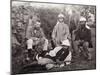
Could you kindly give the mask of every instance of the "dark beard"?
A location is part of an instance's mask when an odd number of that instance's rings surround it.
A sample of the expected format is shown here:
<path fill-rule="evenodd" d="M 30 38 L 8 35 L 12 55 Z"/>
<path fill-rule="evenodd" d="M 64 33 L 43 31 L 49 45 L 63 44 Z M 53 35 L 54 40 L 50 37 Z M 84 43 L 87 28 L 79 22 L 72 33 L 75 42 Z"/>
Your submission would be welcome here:
<path fill-rule="evenodd" d="M 39 30 L 41 28 L 39 27 L 34 27 L 34 30 Z"/>
<path fill-rule="evenodd" d="M 85 28 L 85 24 L 81 24 L 81 29 Z"/>

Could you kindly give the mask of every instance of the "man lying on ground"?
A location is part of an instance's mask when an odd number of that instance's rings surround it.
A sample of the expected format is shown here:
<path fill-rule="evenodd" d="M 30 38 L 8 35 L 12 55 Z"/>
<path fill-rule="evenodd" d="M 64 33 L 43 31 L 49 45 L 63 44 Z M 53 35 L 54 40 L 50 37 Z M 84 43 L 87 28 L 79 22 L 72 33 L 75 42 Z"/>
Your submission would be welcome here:
<path fill-rule="evenodd" d="M 38 62 L 38 64 L 45 65 L 47 69 L 50 69 L 54 67 L 62 67 L 71 63 L 71 56 L 72 58 L 71 54 L 71 50 L 70 52 L 69 47 L 70 45 L 69 40 L 64 40 L 61 45 L 62 46 L 58 46 L 54 48 L 54 49 L 47 52 L 47 51 L 42 52 L 41 54 L 36 56 L 36 58 Z"/>

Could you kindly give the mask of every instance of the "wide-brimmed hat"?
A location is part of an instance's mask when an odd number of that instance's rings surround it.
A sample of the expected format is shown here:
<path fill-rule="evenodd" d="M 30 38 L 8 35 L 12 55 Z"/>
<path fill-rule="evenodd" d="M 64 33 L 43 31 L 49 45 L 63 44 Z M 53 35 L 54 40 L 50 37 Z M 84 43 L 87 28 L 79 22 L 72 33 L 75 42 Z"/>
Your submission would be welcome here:
<path fill-rule="evenodd" d="M 58 18 L 64 18 L 64 16 L 61 12 L 58 16 Z"/>
<path fill-rule="evenodd" d="M 82 16 L 81 16 L 79 21 L 86 21 L 86 18 Z"/>
<path fill-rule="evenodd" d="M 70 46 L 70 43 L 68 39 L 65 40 L 61 42 L 63 43 L 60 45 Z"/>

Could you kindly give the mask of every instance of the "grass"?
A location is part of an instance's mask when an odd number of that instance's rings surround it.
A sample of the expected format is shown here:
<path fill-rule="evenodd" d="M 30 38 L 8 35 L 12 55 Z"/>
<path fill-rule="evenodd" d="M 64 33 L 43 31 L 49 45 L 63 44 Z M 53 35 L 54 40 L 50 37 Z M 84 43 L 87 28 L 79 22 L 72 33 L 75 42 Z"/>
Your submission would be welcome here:
<path fill-rule="evenodd" d="M 82 60 L 81 58 L 79 59 L 75 59 L 77 60 L 69 65 L 65 66 L 61 68 L 54 68 L 50 70 L 46 70 L 43 65 L 42 67 L 35 65 L 36 66 L 32 65 L 28 66 L 24 68 L 21 66 L 23 64 L 19 64 L 19 65 L 17 64 L 21 62 L 16 60 L 18 59 L 17 58 L 15 59 L 14 57 L 13 63 L 14 61 L 13 66 L 13 71 L 16 73 L 38 73 L 51 72 L 65 71 L 70 71 L 83 70 L 87 70 L 96 69 L 96 43 L 95 38 L 96 40 L 95 34 L 96 36 L 95 32 L 95 28 L 92 28 L 91 30 L 92 34 L 92 38 L 93 48 L 89 50 L 92 56 L 92 60 L 90 61 Z M 22 57 L 21 59 L 23 59 Z"/>

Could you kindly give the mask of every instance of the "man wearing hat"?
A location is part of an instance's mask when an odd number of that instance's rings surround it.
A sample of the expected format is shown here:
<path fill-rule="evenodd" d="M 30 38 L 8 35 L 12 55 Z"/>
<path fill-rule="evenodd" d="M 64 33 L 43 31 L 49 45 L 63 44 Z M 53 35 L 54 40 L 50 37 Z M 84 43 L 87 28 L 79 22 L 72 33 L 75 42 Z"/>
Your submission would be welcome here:
<path fill-rule="evenodd" d="M 69 40 L 65 40 L 61 42 L 63 43 L 59 46 L 57 47 L 56 47 L 52 50 L 48 51 L 50 52 L 43 53 L 37 56 L 36 58 L 38 62 L 38 64 L 45 65 L 47 69 L 50 69 L 54 67 L 62 67 L 71 63 L 71 59 L 72 57 L 70 49 L 69 51 L 70 44 Z"/>
<path fill-rule="evenodd" d="M 33 49 L 34 53 L 41 53 L 41 51 L 41 50 L 45 51 L 43 50 L 47 50 L 48 45 L 48 41 L 45 36 L 43 32 L 43 31 L 40 26 L 42 24 L 38 21 L 33 25 L 35 26 L 30 29 L 30 36 L 27 41 L 27 46 L 29 57 L 31 57 L 33 60 L 33 57 L 35 58 L 35 56 L 33 56 L 29 56 L 32 55 L 32 51 Z M 40 48 L 41 46 L 41 49 L 40 51 L 40 49 L 35 48 L 38 47 Z"/>
<path fill-rule="evenodd" d="M 57 24 L 55 26 L 52 33 L 52 37 L 53 41 L 55 44 L 55 46 L 57 46 L 61 45 L 61 43 L 63 40 L 70 39 L 70 36 L 69 29 L 68 25 L 64 23 L 64 16 L 61 12 L 58 16 Z"/>
<path fill-rule="evenodd" d="M 91 36 L 91 32 L 90 28 L 86 23 L 86 18 L 82 16 L 80 17 L 79 28 L 74 32 L 75 36 L 75 40 L 74 45 L 75 53 L 76 57 L 79 57 L 79 51 L 78 47 L 81 46 L 83 46 L 83 48 L 85 52 L 88 56 L 88 57 L 85 58 L 87 59 L 91 59 L 90 55 L 91 56 L 88 50 L 89 47 L 92 47 Z"/>

